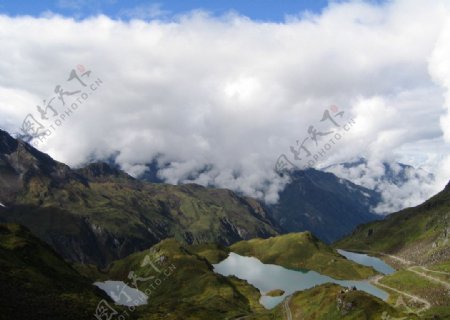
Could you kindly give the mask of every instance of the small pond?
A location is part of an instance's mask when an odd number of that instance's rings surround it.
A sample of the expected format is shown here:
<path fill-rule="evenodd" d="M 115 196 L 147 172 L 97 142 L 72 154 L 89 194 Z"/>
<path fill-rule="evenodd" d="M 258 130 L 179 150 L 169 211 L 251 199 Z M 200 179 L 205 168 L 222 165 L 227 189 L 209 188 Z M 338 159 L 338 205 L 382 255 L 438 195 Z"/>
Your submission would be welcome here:
<path fill-rule="evenodd" d="M 338 253 L 344 256 L 348 259 L 353 261 L 359 264 L 372 267 L 379 272 L 385 275 L 394 273 L 396 270 L 387 264 L 382 260 L 378 258 L 370 256 L 366 254 L 356 253 L 338 249 Z"/>

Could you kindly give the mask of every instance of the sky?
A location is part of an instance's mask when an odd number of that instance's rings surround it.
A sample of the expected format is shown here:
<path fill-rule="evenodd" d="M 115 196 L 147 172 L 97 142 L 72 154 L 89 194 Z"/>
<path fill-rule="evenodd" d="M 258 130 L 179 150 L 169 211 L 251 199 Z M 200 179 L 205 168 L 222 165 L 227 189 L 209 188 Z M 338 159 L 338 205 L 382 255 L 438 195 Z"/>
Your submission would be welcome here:
<path fill-rule="evenodd" d="M 63 15 L 74 17 L 81 19 L 92 15 L 103 14 L 114 18 L 129 19 L 137 16 L 147 19 L 167 17 L 184 14 L 193 10 L 201 10 L 206 11 L 215 16 L 220 16 L 233 10 L 254 20 L 267 21 L 283 21 L 285 16 L 307 11 L 315 13 L 319 12 L 328 5 L 328 1 L 324 0 L 290 0 L 286 1 L 266 0 L 260 0 L 256 1 L 248 0 L 216 0 L 212 1 L 198 0 L 184 1 L 186 0 L 154 1 L 130 0 L 129 1 L 109 0 L 53 0 L 35 1 L 16 0 L 12 1 L 2 1 L 0 5 L 0 10 L 4 13 L 15 16 L 20 15 L 27 15 L 38 16 L 49 11 Z"/>
<path fill-rule="evenodd" d="M 151 162 L 159 163 L 159 177 L 170 183 L 194 182 L 204 185 L 228 188 L 273 203 L 287 181 L 273 170 L 281 165 L 318 168 L 363 157 L 370 161 L 360 172 L 335 172 L 368 187 L 380 174 L 381 162 L 404 162 L 436 175 L 435 181 L 412 174 L 414 181 L 401 189 L 391 185 L 376 185 L 386 196 L 383 208 L 398 208 L 419 203 L 440 190 L 450 179 L 450 59 L 450 3 L 444 0 L 340 1 L 259 1 L 257 6 L 248 1 L 167 1 L 163 2 L 123 1 L 19 1 L 0 1 L 0 127 L 12 133 L 32 130 L 45 135 L 32 141 L 37 148 L 62 162 L 78 167 L 95 160 L 114 161 L 130 174 L 138 176 L 145 172 Z"/>

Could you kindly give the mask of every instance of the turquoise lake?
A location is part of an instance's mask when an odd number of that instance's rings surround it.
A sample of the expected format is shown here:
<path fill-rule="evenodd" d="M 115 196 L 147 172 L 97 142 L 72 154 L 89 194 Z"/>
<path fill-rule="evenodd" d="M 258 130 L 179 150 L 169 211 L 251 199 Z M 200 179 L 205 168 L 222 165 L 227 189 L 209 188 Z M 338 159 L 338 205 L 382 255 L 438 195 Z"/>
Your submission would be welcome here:
<path fill-rule="evenodd" d="M 381 273 L 386 274 L 391 274 L 395 272 L 396 270 L 390 266 L 380 259 L 375 257 L 369 256 L 366 254 L 356 253 L 342 250 L 338 249 L 338 253 L 344 256 L 348 259 L 365 266 L 371 266 L 376 270 Z"/>
<path fill-rule="evenodd" d="M 358 289 L 366 292 L 383 300 L 387 300 L 388 293 L 372 285 L 367 280 L 337 280 L 328 276 L 322 275 L 314 271 L 298 271 L 290 270 L 280 266 L 275 265 L 265 264 L 253 257 L 247 257 L 241 256 L 235 253 L 230 253 L 226 259 L 219 263 L 214 265 L 214 271 L 222 275 L 227 276 L 233 275 L 243 280 L 247 281 L 261 291 L 262 296 L 260 303 L 269 310 L 279 304 L 285 297 L 290 295 L 297 291 L 301 291 L 325 283 L 334 283 L 346 287 L 350 287 L 354 286 Z M 281 289 L 285 291 L 284 295 L 279 297 L 272 297 L 266 296 L 263 294 L 275 289 Z M 375 264 L 376 260 L 370 260 Z"/>

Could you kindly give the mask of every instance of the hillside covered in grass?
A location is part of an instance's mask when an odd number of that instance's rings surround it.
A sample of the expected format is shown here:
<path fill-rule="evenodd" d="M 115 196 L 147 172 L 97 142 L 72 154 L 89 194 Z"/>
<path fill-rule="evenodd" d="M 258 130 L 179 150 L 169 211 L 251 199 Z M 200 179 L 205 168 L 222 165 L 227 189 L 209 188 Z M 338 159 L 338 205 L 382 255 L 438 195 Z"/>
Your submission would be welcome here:
<path fill-rule="evenodd" d="M 35 319 L 50 320 L 71 319 L 75 320 L 86 319 L 91 319 L 99 302 L 106 297 L 103 292 L 92 286 L 91 281 L 82 276 L 63 260 L 47 245 L 34 236 L 25 228 L 16 224 L 0 224 L 0 281 L 1 285 L 0 300 L 1 319 Z"/>
<path fill-rule="evenodd" d="M 450 182 L 444 190 L 424 203 L 414 208 L 409 208 L 390 215 L 384 220 L 371 223 L 360 226 L 350 235 L 334 244 L 335 247 L 350 250 L 359 250 L 394 254 L 419 264 L 435 264 L 441 262 L 450 261 Z"/>
<path fill-rule="evenodd" d="M 131 283 L 129 276 L 131 272 L 138 277 L 146 280 L 138 283 L 137 288 L 149 296 L 148 305 L 138 307 L 135 316 L 140 319 L 231 319 L 243 315 L 247 315 L 264 311 L 264 308 L 259 304 L 260 292 L 245 281 L 232 277 L 225 277 L 214 272 L 212 266 L 205 257 L 194 252 L 205 252 L 204 247 L 190 246 L 180 243 L 173 239 L 163 241 L 149 249 L 129 256 L 123 259 L 113 262 L 104 273 L 111 279 L 123 281 L 127 283 Z M 210 254 L 213 249 L 207 250 Z"/>
<path fill-rule="evenodd" d="M 416 315 L 407 314 L 397 310 L 385 302 L 364 292 L 356 290 L 349 290 L 338 285 L 332 284 L 325 284 L 304 291 L 295 293 L 287 302 L 293 319 L 312 319 L 342 320 L 385 319 L 405 319 L 412 320 L 419 319 Z M 277 306 L 278 313 L 285 313 L 285 310 L 281 311 L 284 305 Z"/>
<path fill-rule="evenodd" d="M 215 273 L 210 262 L 217 262 L 227 256 L 229 249 L 214 245 L 188 245 L 180 243 L 173 239 L 165 240 L 149 249 L 114 262 L 97 277 L 124 281 L 130 283 L 130 270 L 141 279 L 153 278 L 138 284 L 139 290 L 150 293 L 148 305 L 138 307 L 133 315 L 138 319 L 174 319 L 237 319 L 282 320 L 286 319 L 285 301 L 269 311 L 258 302 L 262 294 L 250 284 L 233 276 L 226 277 Z M 324 284 L 302 292 L 295 293 L 292 297 L 288 297 L 293 319 L 378 319 L 384 311 L 393 316 L 402 314 L 386 303 L 379 299 L 360 291 L 351 291 L 335 284 Z M 343 295 L 340 291 L 347 291 Z M 351 302 L 351 306 L 345 305 Z"/>

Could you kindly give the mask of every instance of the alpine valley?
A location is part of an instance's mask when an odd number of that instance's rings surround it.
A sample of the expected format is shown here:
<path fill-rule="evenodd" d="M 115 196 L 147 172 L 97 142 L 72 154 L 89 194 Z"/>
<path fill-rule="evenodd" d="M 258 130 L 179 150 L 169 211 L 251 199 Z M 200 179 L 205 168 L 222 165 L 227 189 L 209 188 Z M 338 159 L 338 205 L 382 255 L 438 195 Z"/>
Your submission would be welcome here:
<path fill-rule="evenodd" d="M 289 181 L 276 204 L 269 205 L 229 190 L 205 187 L 196 184 L 170 185 L 148 177 L 137 180 L 109 163 L 97 162 L 75 169 L 58 162 L 28 144 L 0 130 L 0 276 L 1 283 L 0 319 L 193 319 L 450 319 L 450 186 L 421 205 L 382 217 L 372 211 L 382 201 L 380 193 L 338 177 L 331 173 L 312 169 L 289 172 Z M 385 272 L 379 265 L 391 268 L 393 272 Z"/>

